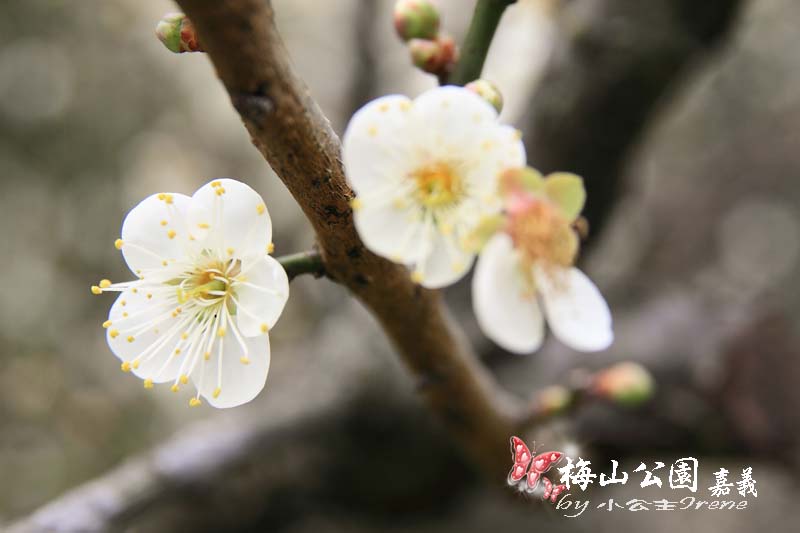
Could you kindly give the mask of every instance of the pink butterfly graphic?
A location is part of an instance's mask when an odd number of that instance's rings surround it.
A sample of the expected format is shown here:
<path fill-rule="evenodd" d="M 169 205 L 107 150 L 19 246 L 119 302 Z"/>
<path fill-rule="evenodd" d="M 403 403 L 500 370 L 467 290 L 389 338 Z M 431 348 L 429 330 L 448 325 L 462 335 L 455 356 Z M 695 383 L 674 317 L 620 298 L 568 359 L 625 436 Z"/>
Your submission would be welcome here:
<path fill-rule="evenodd" d="M 512 458 L 514 463 L 507 479 L 510 486 L 517 485 L 522 479 L 527 477 L 525 491 L 532 494 L 539 483 L 540 479 L 544 480 L 544 499 L 550 498 L 551 502 L 555 502 L 558 496 L 567 489 L 565 485 L 554 485 L 548 478 L 543 476 L 549 469 L 560 461 L 563 456 L 562 452 L 552 451 L 533 456 L 529 449 L 522 439 L 515 436 L 510 438 Z"/>

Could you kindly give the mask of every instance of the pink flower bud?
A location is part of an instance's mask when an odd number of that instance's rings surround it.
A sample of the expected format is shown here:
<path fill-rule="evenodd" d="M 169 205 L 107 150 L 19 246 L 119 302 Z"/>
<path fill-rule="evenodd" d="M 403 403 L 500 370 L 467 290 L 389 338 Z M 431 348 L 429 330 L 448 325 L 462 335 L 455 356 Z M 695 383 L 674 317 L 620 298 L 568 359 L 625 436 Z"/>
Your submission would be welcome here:
<path fill-rule="evenodd" d="M 483 79 L 479 79 L 465 85 L 465 88 L 477 94 L 489 103 L 500 113 L 503 106 L 503 98 L 498 88 L 490 81 Z"/>
<path fill-rule="evenodd" d="M 167 13 L 157 25 L 155 32 L 160 41 L 171 51 L 175 53 L 192 52 L 200 52 L 204 51 L 198 40 L 196 32 L 193 23 L 182 13 Z"/>
<path fill-rule="evenodd" d="M 418 39 L 435 40 L 438 34 L 440 22 L 440 17 L 438 9 L 433 3 L 427 0 L 398 0 L 395 5 L 394 10 L 394 22 L 395 28 L 398 34 L 404 41 L 408 41 L 412 39 Z"/>
<path fill-rule="evenodd" d="M 598 372 L 593 379 L 592 391 L 596 394 L 620 404 L 632 406 L 640 404 L 651 398 L 654 392 L 654 382 L 649 372 L 639 364 L 631 362 L 623 362 Z"/>
<path fill-rule="evenodd" d="M 444 36 L 441 36 L 435 40 L 413 39 L 408 42 L 408 45 L 413 64 L 424 71 L 439 76 L 444 75 L 450 72 L 457 59 L 457 48 L 452 38 Z"/>

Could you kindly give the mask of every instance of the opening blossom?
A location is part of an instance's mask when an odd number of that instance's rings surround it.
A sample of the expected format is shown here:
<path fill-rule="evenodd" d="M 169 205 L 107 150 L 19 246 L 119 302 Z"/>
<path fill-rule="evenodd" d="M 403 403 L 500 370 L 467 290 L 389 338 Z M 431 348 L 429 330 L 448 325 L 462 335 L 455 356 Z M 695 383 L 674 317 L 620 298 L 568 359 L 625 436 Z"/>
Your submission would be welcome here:
<path fill-rule="evenodd" d="M 289 295 L 288 279 L 283 267 L 271 255 L 271 220 L 261 196 L 247 185 L 232 179 L 220 179 L 201 187 L 192 197 L 175 193 L 161 193 L 148 197 L 130 211 L 123 222 L 121 238 L 115 242 L 130 269 L 139 279 L 116 284 L 104 279 L 91 289 L 93 293 L 120 292 L 103 325 L 111 351 L 122 361 L 121 368 L 143 379 L 145 388 L 152 388 L 154 383 L 171 382 L 174 393 L 191 381 L 197 392 L 188 404 L 200 406 L 202 395 L 213 406 L 222 408 L 236 406 L 252 400 L 264 387 L 270 364 L 269 332 L 279 318 Z"/>
<path fill-rule="evenodd" d="M 497 192 L 498 177 L 504 170 L 525 165 L 525 154 L 518 130 L 498 123 L 496 109 L 472 91 L 458 87 L 446 86 L 433 89 L 412 100 L 400 95 L 385 96 L 368 103 L 354 115 L 348 126 L 343 138 L 343 159 L 348 180 L 357 196 L 352 203 L 356 227 L 365 246 L 377 254 L 413 268 L 412 279 L 428 288 L 438 288 L 454 283 L 470 269 L 476 253 L 467 241 L 483 218 L 496 215 L 503 207 Z"/>
<path fill-rule="evenodd" d="M 531 168 L 510 170 L 501 177 L 500 190 L 505 199 L 505 215 L 485 222 L 474 238 L 486 241 L 477 264 L 472 287 L 473 306 L 480 326 L 486 335 L 506 350 L 517 353 L 531 353 L 543 343 L 545 317 L 556 337 L 571 348 L 581 351 L 598 351 L 607 348 L 613 341 L 612 318 L 607 304 L 597 288 L 584 273 L 573 266 L 579 247 L 578 237 L 572 226 L 583 207 L 585 194 L 581 177 L 566 173 L 557 173 L 544 178 Z"/>

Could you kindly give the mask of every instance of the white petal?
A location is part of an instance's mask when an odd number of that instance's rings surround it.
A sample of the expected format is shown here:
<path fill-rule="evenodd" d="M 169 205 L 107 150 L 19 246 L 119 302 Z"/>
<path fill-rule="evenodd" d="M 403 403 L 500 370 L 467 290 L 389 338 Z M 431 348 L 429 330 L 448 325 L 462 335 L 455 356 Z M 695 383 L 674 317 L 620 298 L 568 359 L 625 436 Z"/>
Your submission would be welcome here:
<path fill-rule="evenodd" d="M 139 276 L 146 269 L 158 269 L 163 267 L 162 261 L 180 259 L 185 255 L 189 245 L 185 216 L 189 202 L 189 196 L 175 193 L 153 194 L 142 201 L 128 213 L 123 222 L 121 236 L 123 242 L 122 251 L 124 258 L 130 270 Z M 159 198 L 170 198 L 171 203 Z"/>
<path fill-rule="evenodd" d="M 209 361 L 202 360 L 191 376 L 201 393 L 212 406 L 220 408 L 234 407 L 248 402 L 255 398 L 264 388 L 270 364 L 270 348 L 268 335 L 245 338 L 244 341 L 248 348 L 248 365 L 241 362 L 244 352 L 234 336 L 225 336 L 222 361 L 221 385 L 219 395 L 214 399 L 214 393 L 218 385 L 217 377 L 220 360 L 216 343 Z M 204 370 L 201 365 L 205 365 Z"/>
<path fill-rule="evenodd" d="M 468 150 L 472 148 L 476 138 L 484 127 L 492 127 L 496 124 L 497 112 L 491 105 L 476 94 L 462 87 L 444 86 L 427 91 L 414 100 L 412 110 L 414 135 L 419 137 L 417 143 L 443 152 Z"/>
<path fill-rule="evenodd" d="M 173 328 L 186 316 L 171 317 L 171 312 L 176 306 L 163 294 L 155 294 L 148 300 L 146 289 L 142 288 L 135 293 L 130 290 L 121 293 L 112 306 L 109 315 L 110 325 L 106 331 L 107 342 L 113 353 L 123 362 L 131 362 L 157 343 L 164 344 L 141 361 L 137 368 L 131 368 L 133 373 L 143 379 L 151 379 L 155 382 L 171 381 L 177 377 L 182 358 L 173 356 L 181 334 L 185 330 Z M 162 315 L 165 319 L 140 332 L 141 327 Z"/>
<path fill-rule="evenodd" d="M 576 268 L 565 269 L 554 272 L 546 272 L 538 267 L 535 271 L 537 284 L 542 296 L 547 321 L 554 333 L 563 343 L 576 350 L 589 352 L 604 350 L 613 342 L 612 319 L 608 305 L 597 288 L 586 275 Z"/>
<path fill-rule="evenodd" d="M 426 288 L 435 289 L 450 285 L 461 279 L 470 269 L 475 258 L 474 253 L 463 251 L 452 235 L 443 235 L 440 230 L 434 228 L 426 255 L 415 268 L 423 276 L 419 283 Z"/>
<path fill-rule="evenodd" d="M 526 295 L 517 257 L 510 237 L 503 232 L 491 238 L 484 248 L 479 257 L 472 283 L 473 306 L 480 328 L 489 338 L 508 351 L 521 354 L 535 352 L 542 344 L 544 328 L 544 320 L 535 296 Z"/>
<path fill-rule="evenodd" d="M 365 246 L 376 254 L 397 262 L 407 263 L 416 259 L 415 253 L 419 247 L 415 245 L 422 230 L 422 222 L 415 219 L 412 212 L 407 209 L 399 209 L 389 205 L 364 203 L 362 207 L 354 212 L 354 222 L 359 235 Z"/>
<path fill-rule="evenodd" d="M 225 178 L 212 181 L 202 187 L 192 196 L 188 211 L 188 220 L 191 234 L 203 242 L 203 244 L 229 256 L 240 258 L 264 253 L 272 238 L 271 220 L 262 197 L 248 185 L 233 179 Z M 218 188 L 211 184 L 219 184 Z M 217 194 L 221 190 L 224 194 Z"/>
<path fill-rule="evenodd" d="M 237 311 L 237 324 L 242 334 L 248 337 L 264 334 L 275 325 L 283 310 L 289 295 L 289 284 L 287 275 L 280 263 L 271 256 L 265 255 L 244 272 L 244 281 L 250 285 L 235 285 L 235 292 L 239 305 Z"/>
<path fill-rule="evenodd" d="M 355 113 L 348 125 L 343 138 L 343 161 L 348 181 L 358 195 L 367 195 L 374 190 L 384 187 L 387 182 L 396 182 L 403 179 L 411 167 L 409 154 L 415 140 L 408 132 L 411 102 L 407 97 L 398 95 L 388 95 L 377 99 L 367 104 Z"/>
<path fill-rule="evenodd" d="M 491 126 L 484 127 L 480 132 L 476 132 L 475 143 L 470 149 L 473 157 L 466 171 L 466 179 L 473 194 L 482 198 L 488 195 L 494 195 L 497 191 L 497 179 L 504 170 L 511 168 L 525 167 L 526 161 L 525 149 L 518 131 L 514 128 L 496 124 Z"/>

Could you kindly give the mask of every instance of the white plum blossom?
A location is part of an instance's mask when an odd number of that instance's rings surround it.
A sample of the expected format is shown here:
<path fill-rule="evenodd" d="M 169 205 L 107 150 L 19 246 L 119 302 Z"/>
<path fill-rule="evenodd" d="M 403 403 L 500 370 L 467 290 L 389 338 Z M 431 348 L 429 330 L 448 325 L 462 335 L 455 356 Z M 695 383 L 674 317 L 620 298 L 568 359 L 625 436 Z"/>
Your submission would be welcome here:
<path fill-rule="evenodd" d="M 137 280 L 119 283 L 103 280 L 91 289 L 96 295 L 107 291 L 119 293 L 104 324 L 110 349 L 122 361 L 121 368 L 143 379 L 145 388 L 152 388 L 154 383 L 171 382 L 174 393 L 191 381 L 197 390 L 188 403 L 192 406 L 200 405 L 202 395 L 213 406 L 222 408 L 236 406 L 252 400 L 264 387 L 270 363 L 269 332 L 279 318 L 289 295 L 287 275 L 280 263 L 270 256 L 272 231 L 270 218 L 261 196 L 247 185 L 232 179 L 220 179 L 203 186 L 191 197 L 175 193 L 159 193 L 146 198 L 129 212 L 123 223 L 121 237 L 115 243 Z"/>
<path fill-rule="evenodd" d="M 353 116 L 344 135 L 343 157 L 347 178 L 356 195 L 352 203 L 356 228 L 365 246 L 378 255 L 413 268 L 412 279 L 428 288 L 438 288 L 454 283 L 470 269 L 476 252 L 468 244 L 468 238 L 483 218 L 497 214 L 503 207 L 497 193 L 497 177 L 506 169 L 525 165 L 525 153 L 519 132 L 513 128 L 499 124 L 493 106 L 471 91 L 459 87 L 447 86 L 433 89 L 412 100 L 404 96 L 394 95 L 379 98 L 367 104 Z"/>
<path fill-rule="evenodd" d="M 497 218 L 492 227 L 501 231 L 487 233 L 481 237 L 487 241 L 480 254 L 473 279 L 472 290 L 473 305 L 479 325 L 486 335 L 506 350 L 516 353 L 532 353 L 543 343 L 545 317 L 556 338 L 577 351 L 598 351 L 606 349 L 613 341 L 612 318 L 607 304 L 597 288 L 585 274 L 573 266 L 578 249 L 578 238 L 572 226 L 582 209 L 585 197 L 582 181 L 577 175 L 558 173 L 544 178 L 532 169 L 519 169 L 505 173 L 501 180 L 501 189 L 506 199 L 506 215 Z"/>

